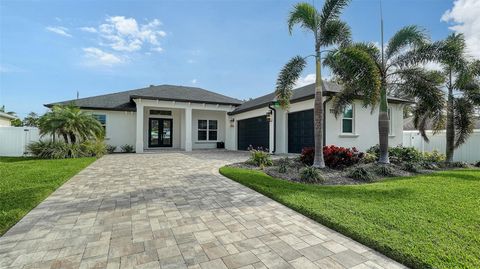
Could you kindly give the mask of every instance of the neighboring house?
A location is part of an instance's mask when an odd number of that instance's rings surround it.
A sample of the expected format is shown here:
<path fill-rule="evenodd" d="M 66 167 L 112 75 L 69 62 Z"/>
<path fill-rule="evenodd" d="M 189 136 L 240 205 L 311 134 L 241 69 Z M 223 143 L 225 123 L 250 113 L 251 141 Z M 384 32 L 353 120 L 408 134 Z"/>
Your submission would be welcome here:
<path fill-rule="evenodd" d="M 288 112 L 276 106 L 275 97 L 273 93 L 246 102 L 199 88 L 167 85 L 155 86 L 134 90 L 73 100 L 45 105 L 51 107 L 56 104 L 67 104 L 72 103 L 93 114 L 105 126 L 107 143 L 118 147 L 125 144 L 135 145 L 136 152 L 162 147 L 186 150 L 216 148 L 218 142 L 224 142 L 227 149 L 234 150 L 245 150 L 250 146 L 268 148 L 271 152 L 282 153 L 299 153 L 302 147 L 313 146 L 313 124 L 314 84 L 295 89 Z M 378 111 L 363 107 L 360 100 L 355 101 L 343 114 L 336 118 L 331 111 L 331 97 L 340 91 L 340 86 L 333 83 L 325 82 L 326 89 L 324 93 L 327 97 L 325 119 L 326 144 L 332 144 L 364 150 L 378 143 L 377 119 Z M 402 144 L 403 120 L 403 105 L 410 101 L 390 97 L 391 132 L 390 145 Z"/>
<path fill-rule="evenodd" d="M 17 117 L 11 115 L 3 112 L 0 112 L 0 127 L 5 126 L 11 126 L 11 120 L 13 120 L 17 118 Z"/>

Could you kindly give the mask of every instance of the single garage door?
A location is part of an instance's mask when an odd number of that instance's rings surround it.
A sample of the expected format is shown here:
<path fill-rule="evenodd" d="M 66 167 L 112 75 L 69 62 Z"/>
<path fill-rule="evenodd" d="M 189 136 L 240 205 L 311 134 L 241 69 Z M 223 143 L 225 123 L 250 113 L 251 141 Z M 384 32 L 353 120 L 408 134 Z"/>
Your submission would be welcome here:
<path fill-rule="evenodd" d="M 251 118 L 238 121 L 238 150 L 246 150 L 251 145 L 256 148 L 257 147 L 269 148 L 269 123 L 266 118 L 266 116 L 261 116 L 259 117 Z"/>
<path fill-rule="evenodd" d="M 314 147 L 314 113 L 313 109 L 303 111 L 291 113 L 288 114 L 288 153 L 300 153 L 303 147 Z"/>

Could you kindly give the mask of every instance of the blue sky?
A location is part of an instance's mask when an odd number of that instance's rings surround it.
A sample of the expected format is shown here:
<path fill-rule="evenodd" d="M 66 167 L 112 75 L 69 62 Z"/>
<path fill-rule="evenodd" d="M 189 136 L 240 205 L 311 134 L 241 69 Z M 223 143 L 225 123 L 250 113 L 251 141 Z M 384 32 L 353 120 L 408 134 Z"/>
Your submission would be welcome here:
<path fill-rule="evenodd" d="M 75 98 L 77 90 L 84 97 L 144 87 L 153 84 L 168 84 L 196 86 L 241 99 L 262 95 L 273 90 L 278 71 L 289 58 L 297 54 L 306 55 L 311 54 L 313 49 L 311 35 L 299 29 L 290 37 L 286 24 L 286 17 L 295 1 L 63 1 L 12 1 L 0 0 L 0 104 L 24 117 L 30 110 L 42 114 L 45 110 L 42 104 Z M 467 3 L 473 0 L 383 0 L 386 40 L 403 25 L 416 24 L 426 28 L 434 41 L 443 38 L 453 31 L 448 27 L 470 21 L 462 21 L 465 12 L 472 12 Z M 379 2 L 375 0 L 354 0 L 345 10 L 342 17 L 352 28 L 354 40 L 379 42 Z M 451 14 L 448 22 L 441 20 L 443 14 L 455 5 L 463 4 L 463 10 Z M 312 62 L 303 75 L 304 83 L 312 79 L 313 67 Z M 478 8 L 471 21 L 478 26 L 476 18 L 480 12 Z M 321 7 L 324 1 L 315 0 L 316 7 Z M 466 33 L 474 31 L 470 29 L 454 29 Z M 472 45 L 478 36 L 470 34 Z"/>

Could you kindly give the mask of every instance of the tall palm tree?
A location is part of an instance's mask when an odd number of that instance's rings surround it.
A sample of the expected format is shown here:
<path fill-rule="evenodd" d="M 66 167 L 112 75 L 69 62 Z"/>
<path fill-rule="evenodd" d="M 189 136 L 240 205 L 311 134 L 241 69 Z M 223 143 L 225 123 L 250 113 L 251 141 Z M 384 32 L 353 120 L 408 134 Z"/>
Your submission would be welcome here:
<path fill-rule="evenodd" d="M 346 7 L 350 0 L 326 0 L 321 11 L 317 11 L 315 7 L 305 2 L 299 3 L 294 6 L 288 17 L 288 26 L 290 34 L 292 34 L 293 28 L 297 25 L 304 29 L 312 32 L 314 36 L 315 44 L 314 44 L 316 68 L 315 94 L 314 111 L 314 125 L 315 157 L 313 166 L 321 168 L 325 167 L 323 155 L 323 86 L 321 74 L 321 48 L 331 46 L 337 44 L 347 44 L 350 40 L 350 29 L 348 25 L 339 19 L 342 9 Z M 300 76 L 302 71 L 306 65 L 306 58 L 301 56 L 296 56 L 289 61 L 282 69 L 277 80 L 275 94 L 282 108 L 288 109 L 294 85 Z"/>
<path fill-rule="evenodd" d="M 100 122 L 91 115 L 81 110 L 77 107 L 73 105 L 69 105 L 65 106 L 54 106 L 51 111 L 44 114 L 39 121 L 40 135 L 51 134 L 55 140 L 55 136 L 61 136 L 66 143 L 76 143 L 82 140 L 87 140 L 91 139 L 102 138 L 104 134 L 104 130 Z"/>
<path fill-rule="evenodd" d="M 409 63 L 413 61 L 434 61 L 440 64 L 445 82 L 442 86 L 446 90 L 447 100 L 444 110 L 446 117 L 446 161 L 452 163 L 455 149 L 464 143 L 473 131 L 475 116 L 475 110 L 480 108 L 480 60 L 469 60 L 466 54 L 466 46 L 463 34 L 451 34 L 446 39 L 422 47 L 418 50 L 423 52 L 405 56 L 405 63 Z M 421 133 L 424 138 L 428 140 L 425 130 L 427 121 L 432 116 L 428 114 L 421 115 L 417 113 L 419 117 L 415 117 L 414 123 Z M 437 125 L 434 130 L 443 129 L 443 125 Z"/>
<path fill-rule="evenodd" d="M 381 50 L 372 43 L 357 43 L 329 52 L 324 62 L 340 80 L 344 89 L 334 100 L 334 110 L 337 115 L 341 113 L 344 107 L 358 97 L 362 95 L 364 107 L 369 106 L 374 110 L 379 107 L 378 127 L 380 155 L 378 163 L 389 164 L 388 145 L 388 140 L 390 121 L 388 113 L 388 105 L 387 94 L 399 96 L 416 98 L 422 105 L 416 109 L 417 115 L 421 113 L 427 114 L 436 119 L 436 124 L 441 124 L 443 118 L 441 114 L 443 99 L 438 87 L 442 80 L 441 76 L 436 72 L 429 71 L 418 65 L 413 61 L 408 65 L 403 64 L 408 54 L 408 59 L 414 58 L 414 54 L 410 55 L 409 52 L 428 43 L 428 38 L 425 31 L 416 26 L 406 26 L 398 31 L 388 42 L 385 51 Z"/>

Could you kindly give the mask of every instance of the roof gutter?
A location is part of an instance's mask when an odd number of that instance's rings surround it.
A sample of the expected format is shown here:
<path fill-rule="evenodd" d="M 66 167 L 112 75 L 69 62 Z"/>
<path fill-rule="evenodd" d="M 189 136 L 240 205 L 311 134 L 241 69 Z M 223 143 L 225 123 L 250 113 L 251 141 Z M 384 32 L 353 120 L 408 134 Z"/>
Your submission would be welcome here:
<path fill-rule="evenodd" d="M 276 148 L 276 109 L 273 107 L 272 106 L 273 102 L 272 101 L 269 105 L 268 103 L 268 107 L 272 112 L 273 110 L 273 137 L 274 135 L 273 141 L 272 154 L 275 154 Z"/>

